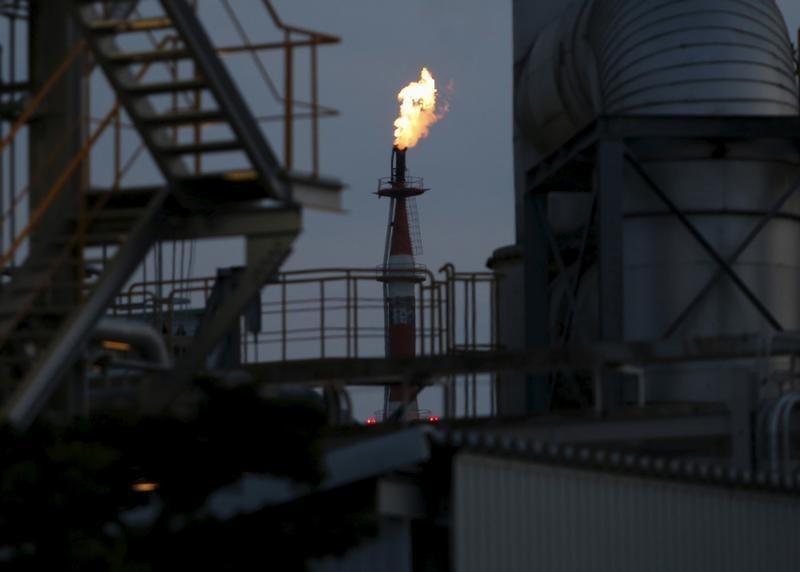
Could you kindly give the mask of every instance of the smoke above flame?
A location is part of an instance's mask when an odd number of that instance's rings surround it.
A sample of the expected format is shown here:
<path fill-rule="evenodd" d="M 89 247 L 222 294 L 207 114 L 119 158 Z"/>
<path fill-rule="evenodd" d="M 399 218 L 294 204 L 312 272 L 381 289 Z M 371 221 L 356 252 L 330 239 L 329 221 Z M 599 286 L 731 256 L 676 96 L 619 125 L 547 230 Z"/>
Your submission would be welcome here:
<path fill-rule="evenodd" d="M 440 117 L 436 109 L 437 92 L 435 84 L 435 80 L 427 68 L 422 68 L 419 81 L 410 83 L 398 93 L 398 100 L 400 104 L 400 115 L 394 122 L 394 146 L 400 149 L 407 149 L 413 147 L 423 138 L 427 136 L 430 128 Z"/>

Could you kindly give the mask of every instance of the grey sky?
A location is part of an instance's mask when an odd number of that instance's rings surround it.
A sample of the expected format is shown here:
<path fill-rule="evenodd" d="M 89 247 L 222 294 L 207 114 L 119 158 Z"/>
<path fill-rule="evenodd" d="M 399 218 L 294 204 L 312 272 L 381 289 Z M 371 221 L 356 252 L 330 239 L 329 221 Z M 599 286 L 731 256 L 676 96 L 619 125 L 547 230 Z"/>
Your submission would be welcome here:
<path fill-rule="evenodd" d="M 409 155 L 409 168 L 433 190 L 418 201 L 425 252 L 421 261 L 436 271 L 446 260 L 466 269 L 481 269 L 492 248 L 512 241 L 513 230 L 510 92 L 511 2 L 487 2 L 479 0 L 342 1 L 320 0 L 305 1 L 281 0 L 274 3 L 285 19 L 341 35 L 343 44 L 324 49 L 321 81 L 323 100 L 341 110 L 342 116 L 323 124 L 322 152 L 323 171 L 340 177 L 350 186 L 345 198 L 348 215 L 313 214 L 308 217 L 306 232 L 297 245 L 291 267 L 301 267 L 336 264 L 374 266 L 381 261 L 388 204 L 373 195 L 378 177 L 387 176 L 392 140 L 392 123 L 397 113 L 396 93 L 408 82 L 417 79 L 421 66 L 428 66 L 437 78 L 441 97 L 449 101 L 451 111 Z"/>
<path fill-rule="evenodd" d="M 371 266 L 380 262 L 388 205 L 371 194 L 379 177 L 387 176 L 393 118 L 397 110 L 395 94 L 404 84 L 416 78 L 421 66 L 428 66 L 438 80 L 442 96 L 450 102 L 450 112 L 409 155 L 409 166 L 415 175 L 423 176 L 432 191 L 419 200 L 425 253 L 420 261 L 435 271 L 448 260 L 464 270 L 481 270 L 493 249 L 513 241 L 511 0 L 407 0 L 400 2 L 385 0 L 274 0 L 285 20 L 343 36 L 343 44 L 326 49 L 322 58 L 322 92 L 325 102 L 341 110 L 342 116 L 324 123 L 322 143 L 323 172 L 340 177 L 351 187 L 345 197 L 346 215 L 314 214 L 307 216 L 306 229 L 289 264 L 291 268 L 338 265 Z M 380 392 L 358 392 L 354 395 L 357 417 L 363 417 L 380 406 Z M 800 3 L 796 0 L 779 0 L 793 39 L 800 24 Z M 440 411 L 437 394 L 421 395 L 421 406 Z"/>
<path fill-rule="evenodd" d="M 345 198 L 346 215 L 311 214 L 289 265 L 293 268 L 326 265 L 373 265 L 380 262 L 387 205 L 371 194 L 378 178 L 387 175 L 391 138 L 391 124 L 397 110 L 395 94 L 404 84 L 416 78 L 421 65 L 430 67 L 450 104 L 449 113 L 409 155 L 409 167 L 416 175 L 423 176 L 432 191 L 419 200 L 424 249 L 421 262 L 436 270 L 448 260 L 465 270 L 480 270 L 493 249 L 513 241 L 513 207 L 511 125 L 511 0 L 407 0 L 400 2 L 385 0 L 274 0 L 285 20 L 341 35 L 344 43 L 323 50 L 321 83 L 324 101 L 341 110 L 342 116 L 323 123 L 322 154 L 324 172 L 338 176 L 350 186 Z M 796 0 L 779 0 L 793 39 L 800 24 L 800 3 Z"/>

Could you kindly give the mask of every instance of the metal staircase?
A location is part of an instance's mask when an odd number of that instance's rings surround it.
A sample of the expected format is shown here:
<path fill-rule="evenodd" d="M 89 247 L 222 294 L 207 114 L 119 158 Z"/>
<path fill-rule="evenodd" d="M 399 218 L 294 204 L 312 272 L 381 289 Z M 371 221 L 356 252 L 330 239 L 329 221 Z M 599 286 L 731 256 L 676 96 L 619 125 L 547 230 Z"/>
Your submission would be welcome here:
<path fill-rule="evenodd" d="M 31 248 L 25 263 L 13 271 L 0 289 L 0 395 L 3 399 L 2 418 L 22 427 L 29 425 L 79 360 L 93 328 L 159 237 L 168 217 L 180 213 L 205 212 L 255 200 L 271 199 L 273 207 L 297 213 L 291 190 L 306 183 L 286 175 L 215 50 L 199 19 L 185 0 L 159 0 L 163 15 L 140 18 L 132 16 L 130 0 L 110 0 L 104 3 L 82 0 L 72 0 L 76 19 L 96 62 L 102 69 L 167 183 L 132 196 L 125 192 L 89 194 L 89 218 L 66 225 L 62 235 Z M 272 242 L 262 242 L 264 253 L 254 258 L 256 266 L 231 306 L 220 311 L 214 331 L 224 329 L 221 320 L 236 321 L 238 308 L 279 267 L 299 229 L 299 217 L 293 216 L 289 229 L 273 231 Z M 150 65 L 178 60 L 191 63 L 195 71 L 193 78 L 175 81 L 148 81 L 146 71 Z M 206 101 L 213 101 L 214 107 L 159 111 L 158 97 L 175 96 L 182 92 L 203 93 Z M 178 40 L 147 51 L 122 49 L 126 35 L 159 30 Z M 248 167 L 231 171 L 203 171 L 200 158 L 222 153 L 243 157 Z M 99 268 L 94 268 L 96 279 L 86 277 L 85 246 L 109 245 L 115 254 Z M 186 385 L 191 367 L 201 364 L 203 354 L 214 343 L 207 334 L 177 369 L 181 384 Z M 210 125 L 220 126 L 229 136 L 221 139 L 203 139 L 203 130 Z M 315 179 L 310 186 L 324 191 L 337 190 L 341 187 Z M 195 135 L 191 142 L 176 136 L 177 128 L 190 128 Z M 176 389 L 162 388 L 158 402 L 165 405 Z M 100 17 L 97 5 L 113 4 L 120 8 L 104 11 L 109 17 Z M 270 228 L 259 234 L 267 237 Z"/>
<path fill-rule="evenodd" d="M 283 170 L 192 8 L 185 0 L 161 0 L 162 15 L 138 19 L 124 18 L 100 18 L 93 1 L 73 0 L 79 24 L 92 50 L 96 62 L 100 65 L 164 177 L 185 205 L 192 206 L 219 199 L 228 203 L 232 198 L 228 191 L 219 191 L 229 181 L 237 182 L 236 194 L 238 199 L 269 198 L 291 203 L 291 187 Z M 251 168 L 227 172 L 194 172 L 187 167 L 186 158 L 220 153 L 244 155 Z M 194 78 L 178 81 L 148 81 L 137 78 L 136 68 L 159 62 L 189 62 L 195 70 Z M 176 43 L 145 50 L 128 51 L 120 47 L 125 36 L 156 30 L 176 39 Z M 158 111 L 154 100 L 187 92 L 214 102 L 213 108 Z M 174 138 L 174 128 L 191 128 L 193 133 L 202 133 L 204 127 L 213 126 L 218 130 L 227 132 L 228 136 L 222 139 L 181 141 Z"/>

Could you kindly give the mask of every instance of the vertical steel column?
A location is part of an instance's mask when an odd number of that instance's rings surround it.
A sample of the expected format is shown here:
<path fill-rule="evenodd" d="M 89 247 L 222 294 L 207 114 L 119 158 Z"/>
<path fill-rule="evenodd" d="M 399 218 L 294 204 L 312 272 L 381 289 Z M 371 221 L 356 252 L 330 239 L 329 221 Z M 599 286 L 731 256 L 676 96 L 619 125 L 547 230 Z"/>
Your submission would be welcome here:
<path fill-rule="evenodd" d="M 353 285 L 353 329 L 354 333 L 353 340 L 353 357 L 358 359 L 359 353 L 359 319 L 358 321 L 359 311 L 358 284 L 358 278 L 355 278 Z"/>
<path fill-rule="evenodd" d="M 351 290 L 351 271 L 347 270 L 345 273 L 345 287 L 346 291 L 345 298 L 345 328 L 346 350 L 346 357 L 351 358 L 352 337 L 351 322 L 351 299 L 352 295 Z"/>
<path fill-rule="evenodd" d="M 29 195 L 31 211 L 42 202 L 82 148 L 83 138 L 81 116 L 83 112 L 83 72 L 86 60 L 79 56 L 69 66 L 44 99 L 34 120 L 29 123 L 28 164 L 28 180 L 32 182 Z M 79 41 L 79 34 L 70 10 L 70 3 L 35 0 L 30 3 L 28 39 L 29 45 L 29 75 L 33 94 L 59 70 L 66 54 L 70 53 Z M 82 173 L 79 169 L 67 181 L 30 236 L 30 256 L 45 261 L 51 260 L 56 251 L 61 252 L 65 238 L 74 230 L 74 224 L 80 217 Z M 78 302 L 81 293 L 80 274 L 74 259 L 80 259 L 79 253 L 71 253 L 71 259 L 54 276 L 48 299 L 55 304 L 69 306 Z M 81 374 L 77 369 L 73 372 L 64 372 L 67 381 L 53 406 L 67 416 L 77 415 L 84 411 L 84 393 L 80 380 Z M 16 169 L 16 160 L 12 151 L 10 169 Z"/>
<path fill-rule="evenodd" d="M 754 452 L 756 449 L 753 439 L 755 431 L 754 422 L 756 415 L 753 410 L 753 404 L 758 402 L 758 384 L 754 375 L 750 372 L 739 370 L 731 370 L 729 382 L 728 408 L 730 413 L 731 441 L 730 460 L 733 465 L 742 471 L 753 470 L 755 466 Z"/>
<path fill-rule="evenodd" d="M 601 341 L 622 341 L 624 336 L 623 319 L 624 298 L 623 285 L 623 196 L 624 187 L 625 147 L 623 141 L 604 140 L 598 144 L 594 185 L 598 199 L 599 263 L 599 312 Z M 601 395 L 596 395 L 594 400 L 601 405 L 600 409 L 619 406 L 622 400 L 622 375 L 616 372 L 603 372 Z"/>
<path fill-rule="evenodd" d="M 287 361 L 287 295 L 286 276 L 280 277 L 281 289 L 281 361 Z"/>
<path fill-rule="evenodd" d="M 81 122 L 75 122 L 83 114 L 82 95 L 82 70 L 85 59 L 77 58 L 53 87 L 43 101 L 35 120 L 29 124 L 29 179 L 38 183 L 32 185 L 30 193 L 32 205 L 36 205 L 47 193 L 54 182 L 81 148 L 82 143 Z M 53 2 L 36 0 L 31 3 L 29 26 L 29 60 L 31 84 L 31 91 L 34 92 L 49 79 L 62 63 L 65 54 L 71 51 L 80 38 L 67 2 Z M 79 215 L 79 196 L 81 176 L 76 173 L 64 187 L 43 221 L 31 234 L 31 242 L 36 245 L 53 239 L 54 235 L 69 228 L 70 218 Z M 64 141 L 64 146 L 58 146 L 58 156 L 48 163 L 46 159 L 53 151 L 53 141 Z"/>
<path fill-rule="evenodd" d="M 323 277 L 319 282 L 320 306 L 320 357 L 324 359 L 325 357 L 325 338 L 326 334 L 325 317 L 326 310 L 325 303 L 325 280 Z"/>
<path fill-rule="evenodd" d="M 293 139 L 294 104 L 293 81 L 293 50 L 291 46 L 291 32 L 287 31 L 284 38 L 285 58 L 285 91 L 284 95 L 285 101 L 284 148 L 284 159 L 285 169 L 290 172 L 293 168 L 293 148 L 294 144 Z"/>
<path fill-rule="evenodd" d="M 525 245 L 523 258 L 524 270 L 524 287 L 525 337 L 526 347 L 533 348 L 545 346 L 550 343 L 549 318 L 549 247 L 546 228 L 546 221 L 541 219 L 547 211 L 547 198 L 543 195 L 536 195 L 529 192 L 524 196 L 524 222 L 523 237 Z M 550 385 L 549 375 L 544 372 L 526 375 L 525 408 L 529 414 L 543 413 L 548 408 Z"/>
<path fill-rule="evenodd" d="M 424 283 L 420 282 L 417 286 L 417 297 L 419 301 L 416 311 L 418 316 L 417 321 L 418 326 L 417 331 L 418 347 L 419 345 L 418 355 L 425 355 L 426 352 L 425 347 L 426 326 L 425 319 L 425 292 Z"/>
<path fill-rule="evenodd" d="M 315 178 L 319 176 L 319 105 L 318 72 L 317 44 L 315 39 L 311 46 L 311 76 L 310 80 L 311 84 L 311 132 L 312 174 Z"/>
<path fill-rule="evenodd" d="M 9 204 L 11 208 L 10 212 L 11 214 L 9 222 L 9 244 L 12 244 L 16 236 L 16 216 L 17 211 L 15 198 L 16 192 L 16 137 L 12 137 L 9 146 L 9 163 L 8 172 Z M 17 47 L 16 32 L 16 19 L 13 17 L 8 20 L 9 66 L 9 77 L 8 81 L 12 86 L 16 81 L 16 51 Z M 13 268 L 15 264 L 16 257 L 12 257 L 9 265 Z M 13 101 L 14 95 L 12 92 L 10 99 Z"/>
<path fill-rule="evenodd" d="M 5 211 L 5 178 L 6 172 L 4 164 L 5 158 L 4 154 L 0 153 L 0 252 L 5 252 L 5 219 L 4 215 Z M 3 73 L 3 46 L 0 46 L 0 81 L 5 81 Z M 4 140 L 5 122 L 0 119 L 0 141 Z M 0 104 L 5 103 L 5 96 L 0 93 Z M 7 203 L 12 204 L 13 196 Z M 13 98 L 13 92 L 11 97 Z"/>

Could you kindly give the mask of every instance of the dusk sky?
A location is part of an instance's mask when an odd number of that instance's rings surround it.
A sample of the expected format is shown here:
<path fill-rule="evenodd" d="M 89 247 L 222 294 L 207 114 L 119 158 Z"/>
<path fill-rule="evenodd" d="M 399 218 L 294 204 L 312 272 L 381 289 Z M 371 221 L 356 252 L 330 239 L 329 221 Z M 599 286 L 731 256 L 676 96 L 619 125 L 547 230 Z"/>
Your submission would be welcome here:
<path fill-rule="evenodd" d="M 405 84 L 417 78 L 421 67 L 428 66 L 437 78 L 441 97 L 449 103 L 449 112 L 431 131 L 430 136 L 409 153 L 409 168 L 433 190 L 418 201 L 425 252 L 420 261 L 436 271 L 447 260 L 464 270 L 481 270 L 493 249 L 513 242 L 512 121 L 511 0 L 407 0 L 399 3 L 387 0 L 274 0 L 284 20 L 342 36 L 342 44 L 321 51 L 321 93 L 324 102 L 341 110 L 341 117 L 323 121 L 321 149 L 323 172 L 341 178 L 349 187 L 344 200 L 346 215 L 312 214 L 307 217 L 305 233 L 297 244 L 289 268 L 335 265 L 370 266 L 380 263 L 386 222 L 387 204 L 373 195 L 378 177 L 387 176 L 392 137 L 392 122 L 397 112 L 396 92 Z M 779 0 L 793 39 L 800 24 L 800 4 L 795 0 Z"/>
<path fill-rule="evenodd" d="M 452 0 L 272 0 L 284 22 L 340 36 L 341 44 L 321 48 L 319 55 L 320 102 L 339 110 L 340 116 L 321 121 L 321 174 L 339 179 L 345 184 L 344 213 L 306 212 L 305 229 L 284 269 L 347 267 L 375 268 L 382 260 L 389 203 L 374 196 L 378 179 L 389 175 L 394 120 L 398 113 L 397 92 L 416 78 L 425 65 L 436 77 L 440 100 L 449 109 L 427 137 L 407 153 L 410 174 L 423 177 L 430 192 L 417 199 L 424 251 L 417 261 L 436 273 L 446 261 L 462 271 L 483 271 L 493 251 L 514 241 L 512 126 L 512 1 Z M 200 244 L 194 264 L 194 276 L 213 276 L 219 267 L 243 263 L 243 242 L 234 240 Z M 243 56 L 235 77 L 257 116 L 281 114 L 282 110 L 254 72 L 249 56 Z M 232 3 L 254 41 L 279 40 L 259 1 Z M 222 46 L 239 40 L 221 3 L 200 3 L 210 31 Z M 353 392 L 357 417 L 362 419 L 381 406 L 381 390 L 358 390 Z M 297 98 L 307 99 L 308 50 L 297 50 Z M 793 39 L 800 24 L 800 4 L 795 0 L 780 0 Z M 296 153 L 300 163 L 308 159 L 308 122 L 298 121 Z M 158 175 L 154 166 L 145 159 L 131 179 L 139 184 Z M 110 171 L 109 144 L 100 144 L 93 167 Z M 113 99 L 97 89 L 92 99 L 102 117 Z M 263 59 L 280 83 L 283 63 L 277 54 Z M 420 404 L 439 413 L 438 392 L 425 391 Z M 266 126 L 271 144 L 279 154 L 282 141 L 273 124 Z M 376 338 L 370 350 L 361 352 L 380 356 L 384 345 Z M 374 296 L 380 296 L 380 285 L 376 282 Z M 484 411 L 486 398 L 478 398 Z"/>
<path fill-rule="evenodd" d="M 311 214 L 290 263 L 291 268 L 332 265 L 373 266 L 381 262 L 388 203 L 373 196 L 378 178 L 388 176 L 393 124 L 398 108 L 396 93 L 407 83 L 418 78 L 421 67 L 428 66 L 438 81 L 440 100 L 448 102 L 450 110 L 408 157 L 411 174 L 423 177 L 431 191 L 418 200 L 425 252 L 420 261 L 435 270 L 449 260 L 462 269 L 481 270 L 492 250 L 513 240 L 511 129 L 511 2 L 486 2 L 478 0 L 346 1 L 313 0 L 303 2 L 280 0 L 274 3 L 286 21 L 341 35 L 343 43 L 321 51 L 321 91 L 323 101 L 341 110 L 341 117 L 323 122 L 321 149 L 323 172 L 341 178 L 349 187 L 344 200 L 346 215 Z"/>
<path fill-rule="evenodd" d="M 342 44 L 321 51 L 321 92 L 324 103 L 339 109 L 342 116 L 323 122 L 321 148 L 323 173 L 341 178 L 349 187 L 343 202 L 348 213 L 337 215 L 313 213 L 306 217 L 306 228 L 287 267 L 292 269 L 327 266 L 373 266 L 381 262 L 388 204 L 373 195 L 378 177 L 388 176 L 393 120 L 397 113 L 396 93 L 408 82 L 417 79 L 421 66 L 428 66 L 437 79 L 441 98 L 449 104 L 448 115 L 432 128 L 430 136 L 409 152 L 409 167 L 414 175 L 422 176 L 431 191 L 418 200 L 425 252 L 419 261 L 435 271 L 450 260 L 461 270 L 482 270 L 493 249 L 513 242 L 512 123 L 512 2 L 476 0 L 407 0 L 401 3 L 387 0 L 274 0 L 285 21 L 342 36 Z M 380 406 L 381 391 L 355 390 L 356 417 L 363 417 Z M 800 24 L 800 4 L 795 0 L 780 0 L 793 39 Z M 426 392 L 419 405 L 440 411 L 437 395 Z"/>

